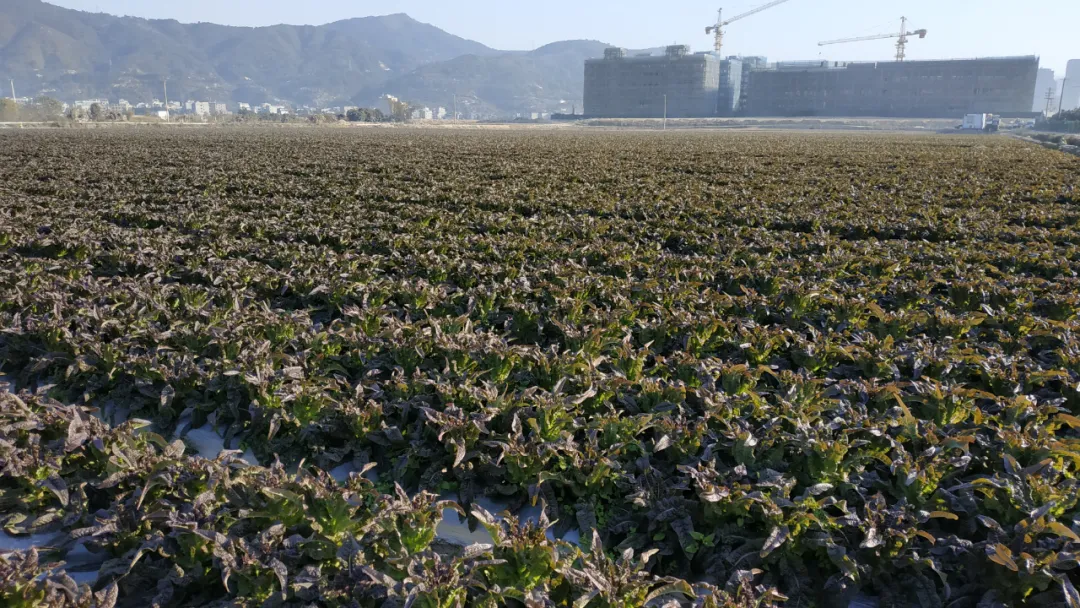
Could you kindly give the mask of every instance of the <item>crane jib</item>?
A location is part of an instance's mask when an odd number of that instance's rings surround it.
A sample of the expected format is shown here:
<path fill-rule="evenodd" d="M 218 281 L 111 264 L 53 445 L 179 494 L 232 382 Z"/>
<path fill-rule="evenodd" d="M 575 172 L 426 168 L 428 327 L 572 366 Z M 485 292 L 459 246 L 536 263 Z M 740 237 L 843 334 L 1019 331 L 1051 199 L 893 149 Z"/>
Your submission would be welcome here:
<path fill-rule="evenodd" d="M 906 45 L 909 41 L 909 37 L 916 36 L 920 39 L 925 39 L 928 32 L 926 29 L 922 29 L 911 31 L 907 31 L 907 22 L 906 17 L 901 17 L 901 30 L 897 33 L 884 34 L 834 40 L 818 42 L 818 46 L 823 46 L 835 44 L 849 43 L 885 39 L 898 38 L 896 45 L 897 50 L 896 57 L 896 61 L 903 61 L 906 56 Z"/>
<path fill-rule="evenodd" d="M 722 9 L 718 10 L 718 15 L 716 24 L 706 28 L 706 34 L 714 34 L 715 38 L 714 47 L 716 54 L 721 54 L 723 43 L 723 27 L 732 23 L 789 1 L 791 0 L 773 0 L 773 1 L 736 16 L 727 20 L 723 20 L 722 15 Z"/>

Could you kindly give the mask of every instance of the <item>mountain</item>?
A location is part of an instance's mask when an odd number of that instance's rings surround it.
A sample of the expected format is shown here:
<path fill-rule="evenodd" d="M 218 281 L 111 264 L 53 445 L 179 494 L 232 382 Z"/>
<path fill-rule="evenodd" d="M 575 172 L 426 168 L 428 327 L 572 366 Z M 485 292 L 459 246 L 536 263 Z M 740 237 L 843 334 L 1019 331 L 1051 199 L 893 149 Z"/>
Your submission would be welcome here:
<path fill-rule="evenodd" d="M 67 101 L 92 98 L 125 99 L 133 103 L 164 97 L 162 81 L 167 78 L 169 99 L 250 102 L 285 102 L 326 107 L 346 103 L 375 107 L 387 93 L 414 104 L 454 108 L 455 99 L 462 113 L 502 116 L 528 112 L 581 110 L 584 60 L 602 56 L 607 44 L 589 40 L 556 42 L 531 51 L 498 51 L 448 33 L 403 14 L 350 19 L 319 26 L 280 25 L 254 28 L 112 16 L 66 9 L 37 0 L 0 0 L 0 73 L 14 76 L 21 95 L 48 95 Z"/>
<path fill-rule="evenodd" d="M 370 105 L 386 92 L 416 104 L 453 108 L 456 100 L 459 111 L 484 115 L 552 111 L 571 112 L 575 104 L 580 112 L 583 95 L 583 72 L 586 59 L 600 57 L 609 45 L 595 41 L 582 40 L 553 43 L 529 52 L 507 52 L 483 55 L 469 54 L 445 61 L 429 64 L 361 91 L 352 99 L 357 104 Z"/>
<path fill-rule="evenodd" d="M 183 24 L 173 20 L 151 20 L 90 13 L 66 9 L 35 0 L 5 0 L 0 3 L 0 69 L 13 76 L 28 94 L 47 94 L 67 100 L 92 97 L 125 98 L 133 102 L 161 98 L 161 80 L 168 77 L 170 97 L 258 102 L 280 100 L 309 104 L 323 104 L 352 97 L 357 91 L 372 87 L 426 65 L 468 55 L 483 57 L 498 53 L 484 45 L 452 35 L 402 14 L 345 20 L 321 26 L 232 27 L 205 23 Z"/>

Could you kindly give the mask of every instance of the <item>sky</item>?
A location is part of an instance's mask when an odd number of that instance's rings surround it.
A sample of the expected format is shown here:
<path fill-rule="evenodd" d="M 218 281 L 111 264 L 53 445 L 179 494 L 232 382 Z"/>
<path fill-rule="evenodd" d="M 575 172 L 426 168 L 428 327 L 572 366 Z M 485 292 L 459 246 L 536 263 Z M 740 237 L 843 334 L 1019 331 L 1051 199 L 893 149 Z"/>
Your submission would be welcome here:
<path fill-rule="evenodd" d="M 179 2 L 148 2 L 144 0 L 51 0 L 55 4 L 81 10 L 151 18 L 170 18 L 185 22 L 205 21 L 230 25 L 259 26 L 282 23 L 318 25 L 342 19 L 403 12 L 459 36 L 503 50 L 527 50 L 558 40 L 593 39 L 629 48 L 650 48 L 674 43 L 689 44 L 695 51 L 712 49 L 712 40 L 703 30 L 714 21 L 721 2 L 727 19 L 763 4 L 768 0 L 576 0 L 548 0 L 541 2 L 414 0 L 383 0 L 379 2 L 348 0 L 186 0 Z M 929 29 L 928 37 L 908 44 L 908 59 L 967 58 L 1006 55 L 1041 55 L 1041 66 L 1053 69 L 1061 78 L 1067 60 L 1080 57 L 1080 36 L 1075 35 L 1080 21 L 1080 0 L 1061 0 L 792 0 L 727 26 L 724 55 L 763 55 L 772 60 L 826 59 L 835 61 L 890 60 L 895 52 L 892 39 L 819 47 L 817 41 L 899 32 L 901 15 L 909 17 L 909 29 Z"/>

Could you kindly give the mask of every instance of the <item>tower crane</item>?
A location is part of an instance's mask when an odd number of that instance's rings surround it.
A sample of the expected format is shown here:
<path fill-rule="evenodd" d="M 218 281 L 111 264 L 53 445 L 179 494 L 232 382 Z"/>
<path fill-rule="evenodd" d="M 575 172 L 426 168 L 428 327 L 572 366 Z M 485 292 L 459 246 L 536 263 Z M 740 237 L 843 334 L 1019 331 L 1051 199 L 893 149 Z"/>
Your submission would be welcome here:
<path fill-rule="evenodd" d="M 722 9 L 718 9 L 718 15 L 716 24 L 706 28 L 706 34 L 714 34 L 715 37 L 714 48 L 718 56 L 721 53 L 723 44 L 723 28 L 728 25 L 734 22 L 753 15 L 786 2 L 790 0 L 773 0 L 773 1 L 726 20 L 722 17 Z"/>
<path fill-rule="evenodd" d="M 819 42 L 819 46 L 884 39 L 894 38 L 898 38 L 896 45 L 896 60 L 899 62 L 904 60 L 906 56 L 906 48 L 909 36 L 918 36 L 919 39 L 924 39 L 927 34 L 927 29 L 922 29 L 911 31 L 907 31 L 907 21 L 906 17 L 901 17 L 901 30 L 897 33 L 876 35 Z"/>

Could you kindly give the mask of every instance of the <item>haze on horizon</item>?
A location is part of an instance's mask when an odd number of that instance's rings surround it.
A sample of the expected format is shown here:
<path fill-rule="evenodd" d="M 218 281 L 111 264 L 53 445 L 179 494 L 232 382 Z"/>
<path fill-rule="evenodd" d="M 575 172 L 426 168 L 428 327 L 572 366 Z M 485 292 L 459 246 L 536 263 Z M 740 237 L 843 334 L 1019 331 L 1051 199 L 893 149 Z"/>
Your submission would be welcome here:
<path fill-rule="evenodd" d="M 182 3 L 147 3 L 143 0 L 53 0 L 53 4 L 73 9 L 139 17 L 242 26 L 262 26 L 278 24 L 317 25 L 350 18 L 403 12 L 458 36 L 504 50 L 528 50 L 559 40 L 592 39 L 631 48 L 649 48 L 675 43 L 691 45 L 694 50 L 711 49 L 711 37 L 704 35 L 704 27 L 714 22 L 719 0 L 686 0 L 657 9 L 656 3 L 639 0 L 552 1 L 542 5 L 480 0 L 459 4 L 430 0 L 391 0 L 359 6 L 348 0 L 317 0 L 303 4 L 278 0 L 187 0 Z M 910 60 L 1020 55 L 1040 55 L 1042 67 L 1052 68 L 1060 79 L 1069 59 L 1080 58 L 1080 47 L 1069 33 L 1069 24 L 1080 23 L 1080 2 L 1021 3 L 1013 0 L 908 0 L 897 6 L 863 0 L 793 0 L 726 27 L 725 54 L 763 55 L 772 60 L 891 60 L 894 51 L 892 39 L 819 47 L 817 41 L 898 32 L 901 16 L 909 17 L 909 29 L 928 28 L 928 38 L 909 43 L 907 53 Z M 723 3 L 725 19 L 762 5 L 768 0 L 733 0 Z"/>

